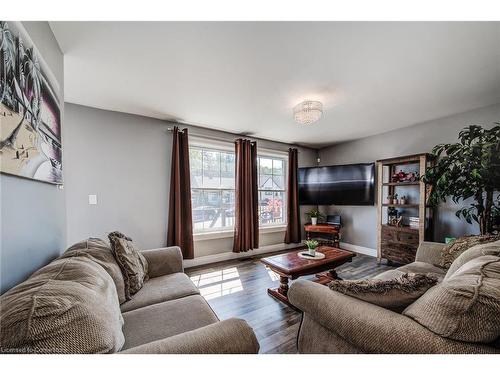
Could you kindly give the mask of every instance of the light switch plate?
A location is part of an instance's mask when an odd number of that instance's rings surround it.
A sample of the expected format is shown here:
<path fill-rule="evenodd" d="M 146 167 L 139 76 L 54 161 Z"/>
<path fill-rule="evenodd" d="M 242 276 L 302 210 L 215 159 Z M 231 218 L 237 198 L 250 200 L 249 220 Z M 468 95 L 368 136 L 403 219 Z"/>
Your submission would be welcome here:
<path fill-rule="evenodd" d="M 97 205 L 97 195 L 93 194 L 95 195 L 88 195 L 88 199 L 89 205 Z"/>

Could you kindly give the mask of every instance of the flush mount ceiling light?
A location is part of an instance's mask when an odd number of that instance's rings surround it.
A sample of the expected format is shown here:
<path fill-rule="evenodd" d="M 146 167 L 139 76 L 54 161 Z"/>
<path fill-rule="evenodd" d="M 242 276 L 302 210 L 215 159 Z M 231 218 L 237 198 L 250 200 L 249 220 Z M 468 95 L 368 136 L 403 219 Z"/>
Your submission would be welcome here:
<path fill-rule="evenodd" d="M 323 111 L 323 107 L 321 102 L 317 101 L 304 101 L 299 104 L 295 106 L 293 110 L 294 116 L 295 121 L 301 124 L 311 124 L 317 121 L 321 118 Z"/>

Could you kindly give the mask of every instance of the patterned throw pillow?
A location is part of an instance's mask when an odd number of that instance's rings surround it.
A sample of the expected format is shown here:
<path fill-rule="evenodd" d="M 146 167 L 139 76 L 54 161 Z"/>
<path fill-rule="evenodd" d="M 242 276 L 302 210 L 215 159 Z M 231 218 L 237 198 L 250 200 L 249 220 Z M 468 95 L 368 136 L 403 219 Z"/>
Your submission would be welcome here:
<path fill-rule="evenodd" d="M 474 235 L 472 236 L 464 236 L 454 240 L 448 244 L 442 249 L 441 254 L 441 261 L 439 265 L 440 267 L 448 269 L 456 258 L 465 251 L 472 247 L 477 245 L 496 241 L 500 240 L 500 235 Z"/>
<path fill-rule="evenodd" d="M 119 266 L 120 266 L 125 282 L 125 295 L 127 300 L 130 300 L 132 295 L 138 292 L 143 287 L 144 282 L 148 280 L 148 263 L 144 257 L 134 245 L 131 238 L 128 237 L 120 232 L 116 231 L 108 235 L 113 253 Z"/>
<path fill-rule="evenodd" d="M 334 280 L 329 285 L 330 289 L 355 298 L 386 308 L 396 310 L 401 310 L 411 304 L 424 294 L 428 289 L 435 285 L 438 281 L 436 276 L 428 274 L 405 273 L 393 279 L 385 280 L 380 279 L 346 280 Z"/>

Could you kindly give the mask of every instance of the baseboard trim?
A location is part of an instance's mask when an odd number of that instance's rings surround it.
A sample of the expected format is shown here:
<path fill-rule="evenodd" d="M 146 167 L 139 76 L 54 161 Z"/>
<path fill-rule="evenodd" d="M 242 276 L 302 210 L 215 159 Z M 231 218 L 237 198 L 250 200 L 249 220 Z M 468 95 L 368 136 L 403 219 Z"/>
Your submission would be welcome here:
<path fill-rule="evenodd" d="M 343 242 L 340 242 L 340 247 L 354 252 L 374 257 L 378 256 L 377 255 L 377 250 L 375 249 L 370 248 L 351 244 Z"/>
<path fill-rule="evenodd" d="M 282 243 L 273 245 L 263 246 L 257 249 L 247 251 L 247 252 L 238 253 L 228 252 L 204 256 L 193 259 L 184 260 L 184 268 L 190 268 L 198 266 L 230 260 L 244 258 L 248 258 L 257 255 L 276 252 L 284 250 L 300 247 L 301 243 L 287 244 Z"/>
<path fill-rule="evenodd" d="M 291 249 L 298 247 L 301 244 L 286 244 L 279 244 L 264 246 L 260 248 L 246 252 L 240 253 L 227 252 L 216 254 L 199 257 L 194 259 L 184 260 L 184 268 L 190 268 L 208 264 L 231 260 L 251 257 L 257 255 L 276 252 L 284 250 Z M 341 248 L 365 255 L 376 257 L 377 253 L 376 249 L 355 245 L 343 242 L 340 243 Z"/>

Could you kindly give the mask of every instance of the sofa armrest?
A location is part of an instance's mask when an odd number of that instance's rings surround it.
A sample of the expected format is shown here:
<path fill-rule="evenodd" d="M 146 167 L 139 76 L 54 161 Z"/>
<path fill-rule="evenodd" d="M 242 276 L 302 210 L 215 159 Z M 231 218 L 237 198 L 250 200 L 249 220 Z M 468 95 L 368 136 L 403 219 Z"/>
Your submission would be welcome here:
<path fill-rule="evenodd" d="M 461 342 L 447 339 L 437 335 L 408 317 L 372 304 L 342 294 L 331 290 L 327 287 L 310 281 L 298 280 L 291 285 L 288 295 L 290 302 L 326 329 L 333 332 L 363 352 L 368 353 L 493 353 L 500 351 L 489 346 Z"/>
<path fill-rule="evenodd" d="M 251 327 L 247 324 L 245 320 L 234 318 L 222 321 L 191 331 L 185 332 L 181 334 L 128 349 L 122 352 L 124 354 L 256 354 L 259 350 L 259 344 L 255 335 Z"/>
<path fill-rule="evenodd" d="M 180 272 L 184 272 L 182 252 L 178 246 L 171 246 L 173 247 L 168 247 L 141 251 L 141 253 L 146 259 L 148 263 L 148 273 L 151 278 Z"/>
<path fill-rule="evenodd" d="M 441 252 L 445 245 L 446 244 L 434 242 L 424 242 L 426 241 L 420 243 L 419 247 L 418 247 L 415 260 L 418 261 L 427 263 L 438 266 L 441 262 Z"/>

